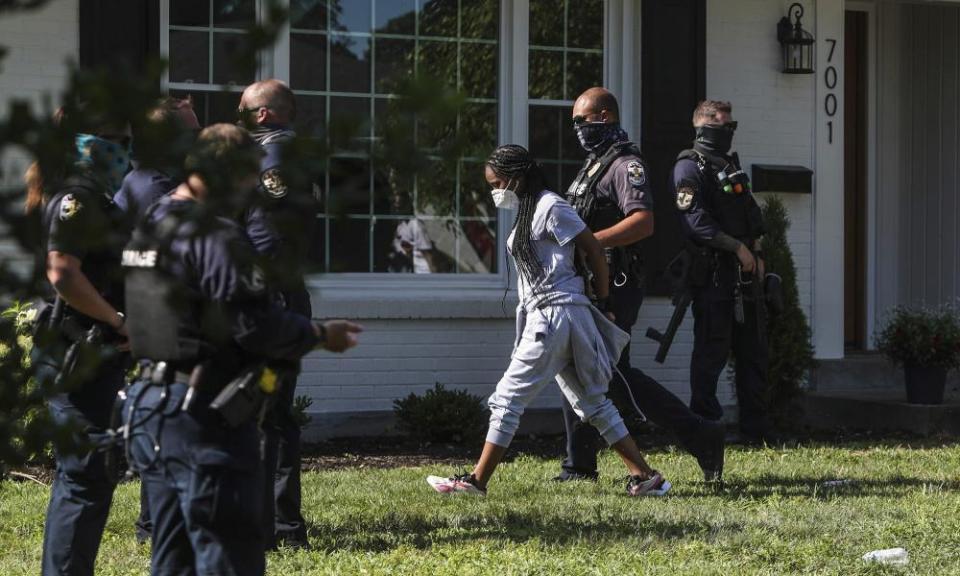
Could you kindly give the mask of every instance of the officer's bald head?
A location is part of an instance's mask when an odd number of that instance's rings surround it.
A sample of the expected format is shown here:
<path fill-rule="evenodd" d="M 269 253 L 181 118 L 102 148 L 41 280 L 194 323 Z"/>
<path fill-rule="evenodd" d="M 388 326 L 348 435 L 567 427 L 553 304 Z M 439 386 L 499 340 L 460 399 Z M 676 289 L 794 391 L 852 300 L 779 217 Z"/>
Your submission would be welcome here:
<path fill-rule="evenodd" d="M 293 92 L 286 83 L 276 79 L 269 79 L 252 83 L 243 92 L 240 103 L 240 108 L 251 112 L 255 121 L 259 124 L 268 123 L 288 123 L 294 120 L 296 112 L 295 99 Z"/>
<path fill-rule="evenodd" d="M 573 117 L 580 116 L 603 115 L 606 122 L 619 122 L 619 107 L 616 97 L 608 90 L 602 87 L 592 87 L 583 92 L 576 100 L 573 109 Z"/>

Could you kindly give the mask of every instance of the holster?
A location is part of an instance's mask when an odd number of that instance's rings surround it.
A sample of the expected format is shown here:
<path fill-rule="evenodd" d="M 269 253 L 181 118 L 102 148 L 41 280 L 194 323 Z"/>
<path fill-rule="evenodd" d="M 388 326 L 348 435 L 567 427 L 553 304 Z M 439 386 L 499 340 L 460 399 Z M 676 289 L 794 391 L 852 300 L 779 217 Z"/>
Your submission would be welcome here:
<path fill-rule="evenodd" d="M 262 417 L 281 380 L 276 371 L 272 368 L 264 364 L 257 364 L 246 368 L 225 386 L 210 404 L 210 409 L 219 416 L 227 427 L 235 428 L 253 419 Z"/>

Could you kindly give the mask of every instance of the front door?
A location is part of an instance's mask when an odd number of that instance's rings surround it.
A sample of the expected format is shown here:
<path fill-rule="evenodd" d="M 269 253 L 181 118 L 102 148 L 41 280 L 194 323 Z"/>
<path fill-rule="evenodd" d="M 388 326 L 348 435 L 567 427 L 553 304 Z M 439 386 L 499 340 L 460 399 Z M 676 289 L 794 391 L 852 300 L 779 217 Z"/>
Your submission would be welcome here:
<path fill-rule="evenodd" d="M 844 158 L 844 334 L 845 347 L 849 350 L 863 350 L 866 343 L 866 252 L 867 190 L 867 46 L 868 16 L 867 12 L 848 10 L 845 15 Z"/>

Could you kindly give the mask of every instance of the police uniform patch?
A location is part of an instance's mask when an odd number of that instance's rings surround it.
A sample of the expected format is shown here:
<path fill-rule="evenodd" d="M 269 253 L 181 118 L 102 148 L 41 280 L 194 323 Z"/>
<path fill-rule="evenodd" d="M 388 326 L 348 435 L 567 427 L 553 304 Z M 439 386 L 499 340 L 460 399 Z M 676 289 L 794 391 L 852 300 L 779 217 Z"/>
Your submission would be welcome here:
<path fill-rule="evenodd" d="M 681 211 L 688 211 L 692 205 L 694 197 L 695 191 L 691 186 L 683 186 L 677 190 L 676 201 L 677 208 Z"/>
<path fill-rule="evenodd" d="M 66 221 L 74 217 L 82 209 L 82 205 L 76 197 L 72 194 L 67 194 L 61 200 L 59 212 L 59 219 L 62 221 Z"/>
<path fill-rule="evenodd" d="M 280 174 L 280 170 L 275 168 L 264 171 L 261 175 L 261 182 L 264 188 L 269 195 L 275 198 L 281 198 L 285 196 L 288 191 L 287 187 Z"/>
<path fill-rule="evenodd" d="M 249 292 L 256 294 L 263 292 L 266 288 L 266 280 L 263 270 L 258 266 L 254 265 L 249 272 L 250 273 L 240 279 Z"/>
<path fill-rule="evenodd" d="M 631 185 L 635 187 L 639 187 L 644 185 L 646 180 L 645 173 L 642 164 L 638 161 L 631 161 L 627 166 L 628 177 Z"/>

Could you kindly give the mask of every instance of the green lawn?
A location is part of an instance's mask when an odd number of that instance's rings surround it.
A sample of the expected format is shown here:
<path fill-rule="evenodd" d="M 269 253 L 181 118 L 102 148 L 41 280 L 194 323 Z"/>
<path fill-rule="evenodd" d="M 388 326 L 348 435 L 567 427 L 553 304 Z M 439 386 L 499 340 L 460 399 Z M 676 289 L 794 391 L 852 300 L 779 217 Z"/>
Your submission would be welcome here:
<path fill-rule="evenodd" d="M 304 503 L 314 551 L 282 551 L 268 556 L 269 574 L 291 576 L 296 574 L 559 575 L 574 574 L 960 574 L 960 444 L 914 446 L 886 445 L 847 444 L 839 447 L 814 445 L 793 449 L 739 449 L 728 452 L 727 492 L 713 495 L 701 486 L 693 459 L 672 451 L 655 452 L 650 459 L 676 486 L 666 499 L 630 499 L 623 494 L 622 469 L 611 453 L 604 452 L 601 482 L 558 485 L 545 481 L 556 472 L 557 461 L 523 456 L 499 469 L 486 499 L 446 498 L 433 493 L 423 480 L 427 473 L 450 472 L 450 468 L 356 469 L 304 474 Z M 0 575 L 37 574 L 47 489 L 32 483 L 0 483 Z M 138 498 L 138 485 L 131 483 L 120 486 L 99 557 L 99 575 L 127 575 L 148 573 L 148 548 L 137 546 L 132 533 Z M 896 546 L 906 546 L 912 559 L 908 567 L 867 566 L 859 559 L 865 551 Z M 856 483 L 832 489 L 822 487 L 822 481 L 843 478 Z"/>

